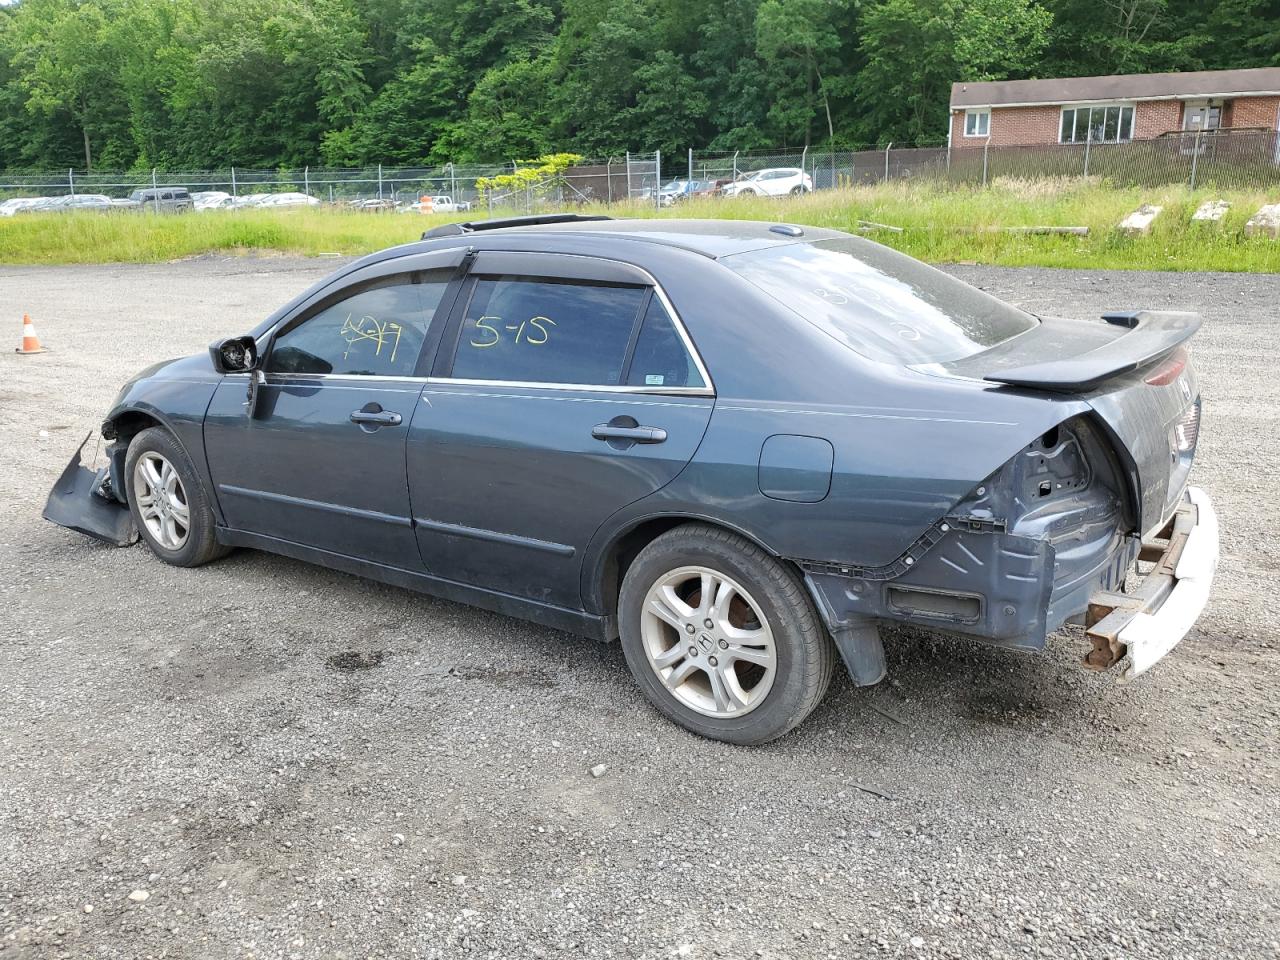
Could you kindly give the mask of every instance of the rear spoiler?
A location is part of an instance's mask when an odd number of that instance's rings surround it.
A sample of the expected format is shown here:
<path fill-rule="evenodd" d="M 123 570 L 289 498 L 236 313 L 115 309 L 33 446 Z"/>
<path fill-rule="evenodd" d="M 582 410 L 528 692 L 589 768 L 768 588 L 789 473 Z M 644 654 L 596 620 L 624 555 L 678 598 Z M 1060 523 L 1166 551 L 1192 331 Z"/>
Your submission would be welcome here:
<path fill-rule="evenodd" d="M 991 373 L 983 377 L 986 381 L 1031 388 L 1074 392 L 1087 390 L 1111 378 L 1140 368 L 1171 352 L 1192 337 L 1201 326 L 1202 320 L 1198 314 L 1187 312 L 1141 310 L 1103 314 L 1103 320 L 1114 325 L 1128 327 L 1129 331 L 1105 345 L 1074 357 L 1031 364 Z"/>

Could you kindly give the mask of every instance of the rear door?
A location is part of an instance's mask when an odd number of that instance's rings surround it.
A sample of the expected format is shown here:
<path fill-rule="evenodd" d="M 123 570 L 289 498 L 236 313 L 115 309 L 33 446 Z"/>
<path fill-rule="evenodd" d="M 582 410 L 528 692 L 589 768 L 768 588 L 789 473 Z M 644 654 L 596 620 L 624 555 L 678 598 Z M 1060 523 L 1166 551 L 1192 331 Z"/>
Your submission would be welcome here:
<path fill-rule="evenodd" d="M 422 565 L 413 533 L 405 464 L 405 441 L 424 381 L 416 366 L 432 334 L 434 316 L 455 277 L 462 250 L 396 260 L 393 273 L 384 264 L 358 275 L 337 291 L 325 292 L 284 321 L 267 346 L 264 361 L 265 376 L 253 418 L 245 412 L 247 376 L 228 376 L 218 387 L 206 416 L 205 445 L 217 498 L 230 528 L 401 568 L 419 570 Z"/>
<path fill-rule="evenodd" d="M 584 257 L 484 251 L 478 254 L 410 428 L 408 447 L 409 484 L 422 559 L 432 575 L 567 608 L 581 609 L 580 572 L 582 553 L 595 530 L 610 514 L 668 484 L 693 456 L 706 428 L 714 402 L 712 385 L 672 307 L 648 275 L 630 265 Z"/>

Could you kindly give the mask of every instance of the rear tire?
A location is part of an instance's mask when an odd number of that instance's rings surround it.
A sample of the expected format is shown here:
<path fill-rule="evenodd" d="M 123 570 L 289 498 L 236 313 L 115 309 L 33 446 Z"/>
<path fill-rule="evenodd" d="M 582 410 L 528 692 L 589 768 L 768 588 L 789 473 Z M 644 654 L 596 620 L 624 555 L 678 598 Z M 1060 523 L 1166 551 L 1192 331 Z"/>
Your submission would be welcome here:
<path fill-rule="evenodd" d="M 626 573 L 619 597 L 620 640 L 630 669 L 643 693 L 660 712 L 693 732 L 709 738 L 742 745 L 758 745 L 788 733 L 815 709 L 829 686 L 835 663 L 835 649 L 797 575 L 746 538 L 708 525 L 690 524 L 662 534 L 640 552 Z"/>
<path fill-rule="evenodd" d="M 156 557 L 168 564 L 184 567 L 199 566 L 226 555 L 231 549 L 218 543 L 215 537 L 216 522 L 206 494 L 185 451 L 168 430 L 154 426 L 137 434 L 130 443 L 125 461 L 129 507 L 136 527 Z"/>

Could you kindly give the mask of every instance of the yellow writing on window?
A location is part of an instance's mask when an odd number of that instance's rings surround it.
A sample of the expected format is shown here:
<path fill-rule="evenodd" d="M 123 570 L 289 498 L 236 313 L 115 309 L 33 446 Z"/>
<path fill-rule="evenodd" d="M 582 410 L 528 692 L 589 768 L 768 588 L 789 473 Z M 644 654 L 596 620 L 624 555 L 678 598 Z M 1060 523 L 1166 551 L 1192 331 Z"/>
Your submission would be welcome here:
<path fill-rule="evenodd" d="M 469 341 L 471 346 L 480 349 L 493 347 L 503 340 L 503 330 L 514 334 L 514 344 L 525 343 L 536 346 L 546 344 L 550 338 L 550 327 L 556 326 L 555 321 L 543 316 L 536 316 L 519 323 L 504 323 L 501 317 L 493 315 L 484 315 L 475 320 L 477 337 Z"/>
<path fill-rule="evenodd" d="M 380 357 L 383 349 L 389 346 L 389 362 L 394 363 L 396 359 L 396 353 L 403 328 L 400 324 L 390 321 L 380 321 L 370 315 L 353 320 L 353 315 L 349 314 L 343 324 L 340 333 L 348 345 L 343 357 L 344 360 L 349 358 L 349 354 L 356 345 L 363 342 L 371 342 L 375 343 L 374 354 Z"/>

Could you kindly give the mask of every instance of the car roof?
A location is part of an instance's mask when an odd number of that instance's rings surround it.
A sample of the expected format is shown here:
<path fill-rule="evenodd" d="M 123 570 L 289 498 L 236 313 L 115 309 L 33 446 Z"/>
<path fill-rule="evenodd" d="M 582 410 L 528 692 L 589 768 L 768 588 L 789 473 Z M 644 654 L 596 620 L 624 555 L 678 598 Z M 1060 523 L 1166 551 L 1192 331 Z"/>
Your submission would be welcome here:
<path fill-rule="evenodd" d="M 650 219 L 610 219 L 504 227 L 471 234 L 461 234 L 453 239 L 469 242 L 474 238 L 509 236 L 533 237 L 538 235 L 587 237 L 605 244 L 611 242 L 625 243 L 644 242 L 683 249 L 714 259 L 769 247 L 841 237 L 846 235 L 838 231 L 817 227 L 793 225 L 779 222 L 735 220 L 654 218 Z"/>

